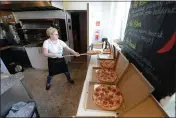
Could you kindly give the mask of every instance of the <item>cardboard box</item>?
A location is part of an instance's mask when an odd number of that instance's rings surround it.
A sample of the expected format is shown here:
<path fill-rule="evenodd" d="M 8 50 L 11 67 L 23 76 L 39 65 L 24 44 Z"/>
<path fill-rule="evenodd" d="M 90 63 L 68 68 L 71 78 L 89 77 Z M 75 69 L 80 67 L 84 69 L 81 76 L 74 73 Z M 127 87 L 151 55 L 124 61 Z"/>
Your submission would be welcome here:
<path fill-rule="evenodd" d="M 114 45 L 111 45 L 111 53 L 110 54 L 108 53 L 103 53 L 98 55 L 98 59 L 102 60 L 103 59 L 108 59 L 112 60 L 116 58 L 117 54 L 116 56 L 117 51 Z"/>
<path fill-rule="evenodd" d="M 103 53 L 98 55 L 98 59 L 101 60 L 112 60 L 116 59 L 117 55 L 118 57 L 118 52 L 115 47 L 116 46 L 112 45 L 111 53 L 109 54 L 103 54 Z"/>
<path fill-rule="evenodd" d="M 116 112 L 120 114 L 129 110 L 136 106 L 142 102 L 148 97 L 149 97 L 154 90 L 154 89 L 152 86 L 138 70 L 133 64 L 129 64 L 128 67 L 121 77 L 119 81 L 115 84 L 120 90 L 123 96 L 123 99 L 124 101 L 120 108 L 116 110 L 113 111 Z M 94 89 L 98 86 L 96 85 L 100 85 L 100 83 L 89 82 L 89 88 L 87 101 L 86 106 L 87 109 L 102 110 L 103 110 L 94 103 L 92 94 L 93 94 Z"/>
<path fill-rule="evenodd" d="M 160 104 L 153 96 L 154 95 L 150 95 L 149 97 L 145 99 L 145 100 L 135 107 L 129 110 L 128 111 L 118 115 L 120 116 L 118 117 L 167 117 L 167 118 L 169 117 L 166 112 L 165 112 L 163 108 Z"/>
<path fill-rule="evenodd" d="M 127 68 L 129 64 L 129 62 L 125 56 L 120 52 L 119 51 L 119 55 L 115 63 L 115 66 L 114 71 L 116 72 L 117 76 L 117 77 L 116 81 L 112 82 L 113 83 L 117 83 L 122 75 L 125 71 Z M 90 81 L 95 82 L 104 83 L 106 82 L 102 82 L 97 79 L 96 74 L 97 74 L 96 71 L 102 69 L 101 67 L 93 67 L 92 72 L 92 80 Z"/>
<path fill-rule="evenodd" d="M 103 52 L 101 53 L 106 54 L 111 54 L 112 50 L 111 48 L 107 49 L 103 49 Z"/>
<path fill-rule="evenodd" d="M 105 49 L 105 43 L 103 46 L 103 54 L 111 54 L 112 52 L 113 45 L 111 45 L 108 41 L 108 44 L 109 48 Z"/>
<path fill-rule="evenodd" d="M 93 44 L 93 48 L 98 49 L 103 49 L 103 42 L 98 42 Z"/>

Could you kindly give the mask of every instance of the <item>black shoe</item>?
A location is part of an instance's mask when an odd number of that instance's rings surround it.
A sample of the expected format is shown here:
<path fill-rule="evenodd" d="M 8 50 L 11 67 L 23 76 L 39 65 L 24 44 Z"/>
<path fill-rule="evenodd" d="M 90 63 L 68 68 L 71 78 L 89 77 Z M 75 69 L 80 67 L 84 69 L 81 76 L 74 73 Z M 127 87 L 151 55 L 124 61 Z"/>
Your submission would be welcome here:
<path fill-rule="evenodd" d="M 47 83 L 46 86 L 46 90 L 49 90 L 51 86 L 51 85 Z"/>
<path fill-rule="evenodd" d="M 74 80 L 70 80 L 68 81 L 72 84 L 74 84 Z"/>

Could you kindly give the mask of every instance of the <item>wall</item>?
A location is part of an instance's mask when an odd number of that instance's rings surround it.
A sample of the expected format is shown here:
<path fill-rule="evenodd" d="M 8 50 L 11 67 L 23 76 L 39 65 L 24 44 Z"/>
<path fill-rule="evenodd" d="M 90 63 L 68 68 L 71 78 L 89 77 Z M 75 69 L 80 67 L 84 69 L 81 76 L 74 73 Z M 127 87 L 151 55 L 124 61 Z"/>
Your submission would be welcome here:
<path fill-rule="evenodd" d="M 89 45 L 93 43 L 94 36 L 93 35 L 95 31 L 95 22 L 96 20 L 100 20 L 101 18 L 101 12 L 102 14 L 101 9 L 102 7 L 100 1 L 99 3 L 97 2 L 93 3 L 89 3 Z M 100 22 L 100 28 L 101 26 L 101 20 Z"/>
<path fill-rule="evenodd" d="M 81 49 L 82 53 L 86 52 L 87 50 L 87 12 L 80 12 L 79 15 L 80 29 L 80 39 Z"/>
<path fill-rule="evenodd" d="M 124 29 L 126 29 L 123 27 L 126 27 L 126 20 L 127 20 L 130 3 L 131 2 L 90 2 L 89 5 L 89 39 L 90 43 L 89 44 L 94 41 L 95 37 L 95 31 L 96 29 L 100 29 L 101 30 L 100 35 L 101 38 L 106 37 L 107 37 L 110 42 L 115 39 L 119 39 L 123 38 Z M 100 27 L 98 28 L 94 25 L 96 25 L 96 21 L 100 21 Z"/>
<path fill-rule="evenodd" d="M 104 9 L 103 11 L 103 3 L 106 7 L 107 6 L 110 4 L 107 3 L 106 5 L 102 2 L 92 2 L 90 3 L 89 4 L 89 46 L 93 41 L 94 43 L 94 38 L 95 40 L 94 35 L 96 28 L 97 30 L 96 25 L 96 21 L 100 21 L 100 25 L 98 29 L 100 29 L 101 30 L 100 35 L 100 37 L 104 37 L 105 36 L 107 21 L 106 19 L 108 15 L 106 11 L 107 10 L 109 9 Z M 104 11 L 106 12 L 103 12 Z"/>

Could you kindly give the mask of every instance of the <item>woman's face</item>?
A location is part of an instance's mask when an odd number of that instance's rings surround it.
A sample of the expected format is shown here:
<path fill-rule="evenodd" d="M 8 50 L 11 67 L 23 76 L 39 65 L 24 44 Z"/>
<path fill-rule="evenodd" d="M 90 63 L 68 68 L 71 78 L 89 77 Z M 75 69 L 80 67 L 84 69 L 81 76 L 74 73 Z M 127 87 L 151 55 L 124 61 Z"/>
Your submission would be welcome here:
<path fill-rule="evenodd" d="M 59 37 L 59 35 L 57 31 L 54 32 L 54 33 L 50 35 L 50 38 L 54 40 L 57 40 Z"/>

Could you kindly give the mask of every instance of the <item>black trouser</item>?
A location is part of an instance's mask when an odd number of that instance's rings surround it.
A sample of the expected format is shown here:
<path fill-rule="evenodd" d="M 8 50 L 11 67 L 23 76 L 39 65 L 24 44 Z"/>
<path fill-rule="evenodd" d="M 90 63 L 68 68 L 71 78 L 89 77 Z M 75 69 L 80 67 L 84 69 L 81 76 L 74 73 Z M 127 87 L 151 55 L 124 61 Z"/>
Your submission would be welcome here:
<path fill-rule="evenodd" d="M 64 73 L 67 78 L 68 81 L 71 79 L 70 74 L 69 72 L 66 72 Z M 47 82 L 49 85 L 52 79 L 52 76 L 48 75 L 47 80 Z"/>

